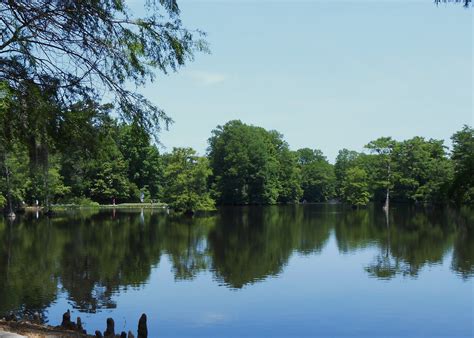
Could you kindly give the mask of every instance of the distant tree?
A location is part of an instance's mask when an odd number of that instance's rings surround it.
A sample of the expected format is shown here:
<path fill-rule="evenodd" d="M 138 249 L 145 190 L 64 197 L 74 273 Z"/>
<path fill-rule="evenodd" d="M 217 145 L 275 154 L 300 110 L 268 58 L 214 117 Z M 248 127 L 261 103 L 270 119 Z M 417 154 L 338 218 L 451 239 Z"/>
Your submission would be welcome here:
<path fill-rule="evenodd" d="M 301 171 L 298 165 L 296 154 L 290 150 L 287 142 L 283 140 L 283 135 L 275 131 L 269 131 L 270 135 L 272 138 L 272 142 L 275 148 L 278 165 L 278 196 L 277 201 L 281 203 L 298 203 L 302 196 L 303 192 L 301 185 Z"/>
<path fill-rule="evenodd" d="M 298 162 L 301 168 L 303 196 L 303 200 L 310 202 L 324 202 L 334 197 L 335 193 L 336 177 L 334 171 L 334 166 L 329 163 L 321 151 L 317 149 L 313 150 L 308 148 L 304 148 L 296 151 L 298 158 Z"/>
<path fill-rule="evenodd" d="M 442 140 L 426 140 L 421 137 L 416 137 L 398 143 L 393 152 L 393 159 L 394 167 L 393 174 L 395 187 L 397 198 L 404 200 L 428 203 L 436 202 L 439 203 L 447 201 L 449 187 L 453 177 L 453 167 L 447 156 L 446 151 Z"/>
<path fill-rule="evenodd" d="M 101 132 L 98 136 L 98 146 L 97 151 L 88 168 L 89 183 L 87 195 L 96 201 L 104 203 L 111 203 L 114 197 L 118 201 L 125 201 L 129 199 L 131 191 L 130 182 L 128 178 L 128 165 L 116 142 L 118 133 L 115 121 L 109 120 L 102 128 Z"/>
<path fill-rule="evenodd" d="M 97 169 L 102 147 L 105 146 L 103 140 L 104 134 L 110 127 L 111 121 L 108 115 L 110 107 L 106 105 L 102 106 L 92 101 L 79 102 L 72 106 L 63 114 L 63 118 L 60 121 L 57 136 L 58 141 L 57 144 L 58 151 L 62 154 L 61 159 L 61 174 L 64 178 L 64 183 L 71 188 L 69 198 L 75 198 L 90 197 L 90 188 L 97 173 Z"/>
<path fill-rule="evenodd" d="M 327 161 L 326 157 L 324 156 L 322 151 L 318 149 L 302 148 L 303 149 L 299 149 L 296 151 L 298 158 L 298 162 L 300 165 L 304 165 L 320 161 Z"/>
<path fill-rule="evenodd" d="M 357 162 L 361 154 L 355 151 L 352 151 L 344 148 L 338 152 L 335 163 L 334 168 L 336 179 L 336 194 L 341 197 L 342 193 L 342 183 L 344 180 L 348 169 L 349 169 L 357 165 Z"/>
<path fill-rule="evenodd" d="M 466 125 L 451 137 L 453 144 L 453 149 L 451 155 L 454 167 L 454 177 L 451 189 L 451 195 L 457 203 L 474 203 L 474 129 Z"/>
<path fill-rule="evenodd" d="M 195 151 L 190 148 L 174 148 L 172 154 L 166 154 L 164 158 L 165 167 L 164 168 L 164 180 L 165 184 L 164 197 L 165 202 L 172 208 L 178 211 L 189 212 L 212 210 L 214 209 L 214 202 L 211 198 L 208 189 L 208 179 L 212 172 L 210 168 L 207 158 L 197 156 Z"/>
<path fill-rule="evenodd" d="M 209 142 L 208 155 L 213 172 L 212 183 L 218 202 L 224 204 L 274 204 L 278 199 L 280 183 L 279 178 L 279 168 L 278 153 L 274 143 L 274 137 L 263 128 L 247 125 L 238 120 L 227 122 L 224 126 L 219 126 L 213 131 Z"/>
<path fill-rule="evenodd" d="M 135 185 L 138 191 L 145 193 L 149 198 L 158 199 L 161 195 L 163 176 L 162 160 L 156 146 L 152 145 L 150 136 L 144 128 L 134 121 L 132 124 L 121 124 L 119 128 L 119 135 L 118 142 L 119 148 L 128 164 L 128 177 L 131 183 Z"/>
<path fill-rule="evenodd" d="M 342 192 L 342 196 L 344 200 L 354 206 L 360 207 L 368 204 L 370 198 L 368 182 L 368 178 L 367 174 L 365 170 L 357 167 L 347 169 L 347 171 L 341 188 Z"/>
<path fill-rule="evenodd" d="M 296 156 L 290 151 L 286 150 L 280 154 L 279 159 L 279 176 L 278 174 L 279 184 L 278 197 L 277 201 L 281 203 L 298 203 L 302 197 L 303 191 L 301 185 L 301 173 L 300 169 L 296 166 Z"/>
<path fill-rule="evenodd" d="M 389 137 L 382 137 L 368 143 L 365 147 L 373 153 L 377 154 L 379 164 L 377 170 L 377 184 L 384 188 L 386 192 L 385 203 L 384 208 L 388 210 L 389 204 L 390 194 L 390 190 L 393 186 L 392 177 L 392 153 L 395 146 L 396 142 Z"/>
<path fill-rule="evenodd" d="M 60 155 L 54 155 L 49 157 L 48 160 L 47 168 L 42 168 L 42 170 L 30 171 L 27 182 L 26 191 L 26 196 L 29 196 L 28 200 L 31 204 L 35 198 L 43 203 L 45 208 L 49 208 L 51 203 L 60 201 L 70 193 L 70 187 L 64 184 L 64 179 L 60 172 Z M 17 157 L 17 167 L 21 168 L 23 160 L 28 164 L 28 158 L 25 153 L 22 157 Z M 18 181 L 18 186 L 22 186 L 21 185 Z"/>
<path fill-rule="evenodd" d="M 14 105 L 12 92 L 5 82 L 0 82 L 0 194 L 1 204 L 0 208 L 8 205 L 8 211 L 13 212 L 16 207 L 24 200 L 26 187 L 29 183 L 29 163 L 26 149 L 18 140 L 17 136 L 12 132 L 11 123 L 13 113 L 11 107 Z"/>

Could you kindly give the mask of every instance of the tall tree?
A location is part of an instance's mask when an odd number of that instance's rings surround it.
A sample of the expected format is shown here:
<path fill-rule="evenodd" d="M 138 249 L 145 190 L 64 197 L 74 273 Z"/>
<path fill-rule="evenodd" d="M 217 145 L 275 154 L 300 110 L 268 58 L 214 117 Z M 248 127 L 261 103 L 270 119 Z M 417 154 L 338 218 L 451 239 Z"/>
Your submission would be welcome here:
<path fill-rule="evenodd" d="M 452 165 L 447 156 L 445 147 L 442 140 L 426 140 L 421 137 L 414 137 L 414 138 L 400 142 L 395 147 L 392 154 L 394 167 L 393 174 L 393 182 L 396 190 L 395 194 L 399 199 L 425 203 L 441 203 L 447 201 L 448 189 L 453 177 L 453 170 Z"/>
<path fill-rule="evenodd" d="M 102 106 L 92 101 L 81 101 L 71 106 L 64 112 L 59 124 L 56 144 L 58 149 L 61 154 L 61 174 L 64 178 L 64 183 L 71 188 L 70 197 L 71 201 L 84 198 L 89 195 L 90 188 L 93 178 L 93 169 L 96 165 L 101 151 L 103 134 L 109 127 L 110 121 L 108 115 L 111 106 L 105 105 Z"/>
<path fill-rule="evenodd" d="M 300 165 L 304 165 L 312 163 L 319 161 L 327 161 L 327 160 L 322 151 L 318 149 L 302 148 L 297 150 L 298 162 Z"/>
<path fill-rule="evenodd" d="M 0 171 L 5 174 L 5 189 L 0 190 L 0 209 L 9 201 L 9 213 L 13 213 L 11 200 L 10 179 L 10 169 L 7 163 L 7 154 L 10 143 L 11 143 L 9 131 L 9 119 L 7 115 L 8 110 L 10 103 L 10 98 L 11 94 L 6 82 L 0 82 L 0 157 L 2 166 Z"/>
<path fill-rule="evenodd" d="M 278 196 L 277 201 L 281 203 L 297 203 L 301 199 L 303 191 L 301 187 L 301 171 L 298 166 L 296 154 L 290 150 L 287 142 L 283 140 L 283 135 L 275 131 L 270 131 L 269 133 L 276 151 L 276 155 L 278 163 Z"/>
<path fill-rule="evenodd" d="M 130 187 L 130 182 L 128 178 L 128 164 L 120 150 L 116 141 L 118 137 L 118 130 L 116 121 L 109 119 L 104 125 L 98 137 L 99 141 L 97 152 L 91 163 L 89 170 L 90 180 L 90 184 L 88 188 L 88 196 L 90 196 L 96 201 L 104 203 L 111 203 L 113 199 L 120 201 L 127 201 L 130 197 L 131 190 Z"/>
<path fill-rule="evenodd" d="M 368 178 L 367 174 L 365 170 L 357 167 L 355 167 L 347 170 L 344 180 L 342 183 L 342 196 L 345 201 L 357 207 L 363 206 L 368 204 L 370 198 L 368 182 Z"/>
<path fill-rule="evenodd" d="M 303 196 L 303 200 L 310 202 L 323 202 L 335 197 L 335 191 L 336 177 L 334 171 L 334 166 L 329 163 L 326 158 L 320 150 L 316 149 L 303 148 L 296 151 L 298 158 L 298 162 L 301 169 Z"/>
<path fill-rule="evenodd" d="M 451 138 L 453 143 L 453 147 L 451 156 L 454 166 L 454 178 L 451 190 L 451 194 L 457 203 L 474 203 L 474 128 L 465 125 L 462 129 L 454 134 Z"/>
<path fill-rule="evenodd" d="M 195 151 L 190 148 L 174 148 L 172 153 L 165 156 L 165 165 L 164 172 L 165 188 L 164 195 L 165 201 L 172 208 L 179 211 L 190 212 L 210 210 L 214 209 L 214 202 L 211 198 L 208 189 L 208 179 L 212 171 L 211 171 L 207 158 L 197 156 Z"/>
<path fill-rule="evenodd" d="M 380 172 L 378 176 L 378 182 L 384 189 L 385 187 L 386 195 L 384 207 L 387 211 L 389 207 L 390 190 L 393 186 L 392 177 L 392 153 L 396 142 L 389 137 L 382 137 L 368 143 L 365 147 L 372 152 L 377 154 L 380 161 Z"/>
<path fill-rule="evenodd" d="M 119 128 L 119 134 L 118 145 L 124 157 L 128 164 L 128 177 L 131 183 L 133 183 L 140 192 L 142 192 L 151 199 L 158 199 L 161 195 L 161 187 L 163 179 L 163 171 L 161 158 L 158 150 L 156 146 L 151 144 L 151 138 L 147 131 L 137 123 L 134 122 L 130 124 L 121 124 Z"/>
<path fill-rule="evenodd" d="M 353 167 L 357 165 L 357 162 L 361 154 L 355 151 L 353 151 L 343 148 L 345 149 L 339 150 L 339 151 L 335 161 L 334 170 L 336 178 L 336 193 L 340 198 L 342 195 L 342 183 L 344 180 L 348 169 Z"/>
<path fill-rule="evenodd" d="M 57 97 L 55 92 L 56 88 L 53 82 L 41 87 L 33 83 L 29 83 L 24 86 L 25 91 L 14 90 L 10 88 L 12 95 L 12 103 L 9 110 L 12 117 L 9 123 L 11 131 L 11 137 L 27 147 L 29 156 L 30 172 L 30 176 L 34 185 L 31 190 L 35 192 L 34 198 L 41 200 L 47 211 L 49 210 L 52 195 L 50 177 L 51 162 L 50 160 L 52 156 L 57 155 L 57 139 L 59 122 L 63 116 L 64 109 Z"/>
<path fill-rule="evenodd" d="M 212 183 L 218 202 L 225 204 L 272 204 L 277 201 L 279 192 L 279 164 L 273 136 L 263 128 L 247 125 L 239 121 L 235 120 L 227 123 L 223 126 L 218 126 L 212 133 L 209 143 L 209 158 L 211 167 L 213 171 Z"/>

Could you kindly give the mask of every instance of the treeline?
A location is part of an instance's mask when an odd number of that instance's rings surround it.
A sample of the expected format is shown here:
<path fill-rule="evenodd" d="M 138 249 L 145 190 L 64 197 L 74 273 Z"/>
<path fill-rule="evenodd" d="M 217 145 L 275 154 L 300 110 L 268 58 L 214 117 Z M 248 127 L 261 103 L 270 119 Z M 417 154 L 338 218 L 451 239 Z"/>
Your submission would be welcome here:
<path fill-rule="evenodd" d="M 214 205 L 207 188 L 208 178 L 211 172 L 206 158 L 197 156 L 193 149 L 174 149 L 170 154 L 160 154 L 158 149 L 145 129 L 135 122 L 125 123 L 111 117 L 107 107 L 100 107 L 90 104 L 79 104 L 62 113 L 59 119 L 53 121 L 46 119 L 45 128 L 27 128 L 20 134 L 14 134 L 4 139 L 0 149 L 2 173 L 0 184 L 0 206 L 14 209 L 24 204 L 34 205 L 37 201 L 48 209 L 52 203 L 91 205 L 99 203 L 104 204 L 143 201 L 166 201 L 178 210 L 211 209 Z M 45 123 L 39 117 L 30 123 Z M 5 113 L 2 118 L 8 119 Z"/>
<path fill-rule="evenodd" d="M 466 125 L 452 136 L 453 148 L 449 154 L 442 140 L 425 139 L 419 136 L 403 141 L 396 141 L 388 137 L 383 137 L 368 143 L 365 147 L 367 151 L 361 153 L 345 149 L 340 150 L 334 165 L 330 164 L 320 150 L 305 148 L 294 151 L 290 150 L 282 135 L 275 131 L 267 131 L 262 128 L 247 125 L 239 121 L 231 121 L 215 130 L 209 141 L 208 156 L 213 173 L 210 177 L 210 188 L 218 204 L 262 204 L 312 202 L 323 202 L 336 199 L 358 206 L 366 205 L 370 201 L 385 202 L 388 196 L 391 200 L 400 202 L 469 204 L 474 202 L 474 130 Z"/>
<path fill-rule="evenodd" d="M 138 121 L 121 122 L 112 116 L 109 106 L 100 106 L 93 102 L 81 102 L 61 111 L 40 101 L 36 108 L 30 111 L 25 121 L 19 121 L 16 110 L 19 105 L 4 95 L 0 111 L 1 134 L 0 161 L 2 171 L 0 185 L 0 205 L 6 210 L 17 208 L 22 205 L 39 203 L 48 208 L 53 203 L 70 204 L 115 203 L 146 201 L 165 202 L 178 211 L 211 210 L 217 204 L 265 204 L 311 202 L 323 202 L 337 199 L 357 206 L 366 205 L 369 201 L 384 202 L 388 193 L 394 201 L 429 203 L 472 203 L 474 199 L 473 171 L 474 163 L 474 130 L 467 126 L 452 136 L 453 148 L 449 154 L 442 141 L 417 137 L 399 142 L 386 137 L 373 141 L 366 146 L 368 152 L 360 153 L 344 149 L 339 152 L 335 164 L 330 164 L 320 150 L 305 148 L 292 152 L 280 133 L 235 121 L 231 121 L 215 129 L 210 137 L 207 156 L 198 156 L 192 148 L 176 148 L 170 153 L 161 154 L 152 138 Z"/>

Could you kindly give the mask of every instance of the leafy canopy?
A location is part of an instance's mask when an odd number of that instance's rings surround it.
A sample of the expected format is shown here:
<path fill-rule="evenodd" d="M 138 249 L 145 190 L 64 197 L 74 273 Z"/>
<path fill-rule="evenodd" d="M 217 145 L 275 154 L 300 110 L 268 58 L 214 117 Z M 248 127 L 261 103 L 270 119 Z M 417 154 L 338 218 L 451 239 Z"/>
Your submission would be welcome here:
<path fill-rule="evenodd" d="M 207 158 L 197 156 L 195 151 L 190 148 L 174 148 L 171 154 L 165 155 L 164 179 L 165 183 L 165 202 L 172 208 L 178 211 L 190 212 L 212 210 L 214 209 L 214 202 L 210 197 L 207 187 L 207 182 L 211 172 Z"/>
<path fill-rule="evenodd" d="M 187 60 L 192 60 L 195 51 L 208 51 L 202 32 L 185 29 L 179 17 L 180 11 L 176 0 L 145 0 L 145 14 L 139 17 L 133 15 L 124 0 L 89 0 L 73 1 L 51 0 L 0 0 L 0 82 L 7 82 L 9 87 L 25 93 L 28 86 L 35 85 L 42 89 L 53 88 L 57 96 L 62 102 L 70 104 L 88 98 L 103 98 L 105 93 L 110 93 L 111 101 L 116 104 L 123 117 L 136 118 L 149 129 L 156 127 L 163 118 L 167 124 L 169 119 L 161 110 L 139 94 L 126 88 L 130 84 L 139 86 L 154 78 L 154 70 L 157 69 L 165 73 L 184 65 Z"/>

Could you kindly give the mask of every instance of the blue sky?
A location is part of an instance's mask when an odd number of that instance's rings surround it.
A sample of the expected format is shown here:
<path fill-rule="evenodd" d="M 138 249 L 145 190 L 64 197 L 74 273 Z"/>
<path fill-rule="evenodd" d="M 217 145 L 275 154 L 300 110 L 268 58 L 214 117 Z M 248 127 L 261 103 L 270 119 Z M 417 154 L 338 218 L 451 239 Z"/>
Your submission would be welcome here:
<path fill-rule="evenodd" d="M 162 133 L 160 139 L 166 152 L 177 146 L 191 146 L 204 155 L 212 129 L 232 119 L 280 131 L 292 149 L 307 147 L 321 149 L 332 162 L 340 149 L 347 148 L 360 151 L 367 142 L 380 136 L 391 136 L 399 140 L 417 135 L 449 141 L 449 137 L 464 124 L 473 124 L 473 9 L 466 10 L 460 5 L 435 6 L 431 0 L 409 1 L 301 1 L 223 0 L 219 1 L 181 0 L 182 21 L 189 28 L 198 28 L 207 32 L 212 54 L 198 54 L 195 61 L 176 73 L 161 76 L 140 91 L 166 111 L 174 121 L 169 130 Z M 136 11 L 141 6 L 139 0 L 131 1 L 130 7 Z"/>

